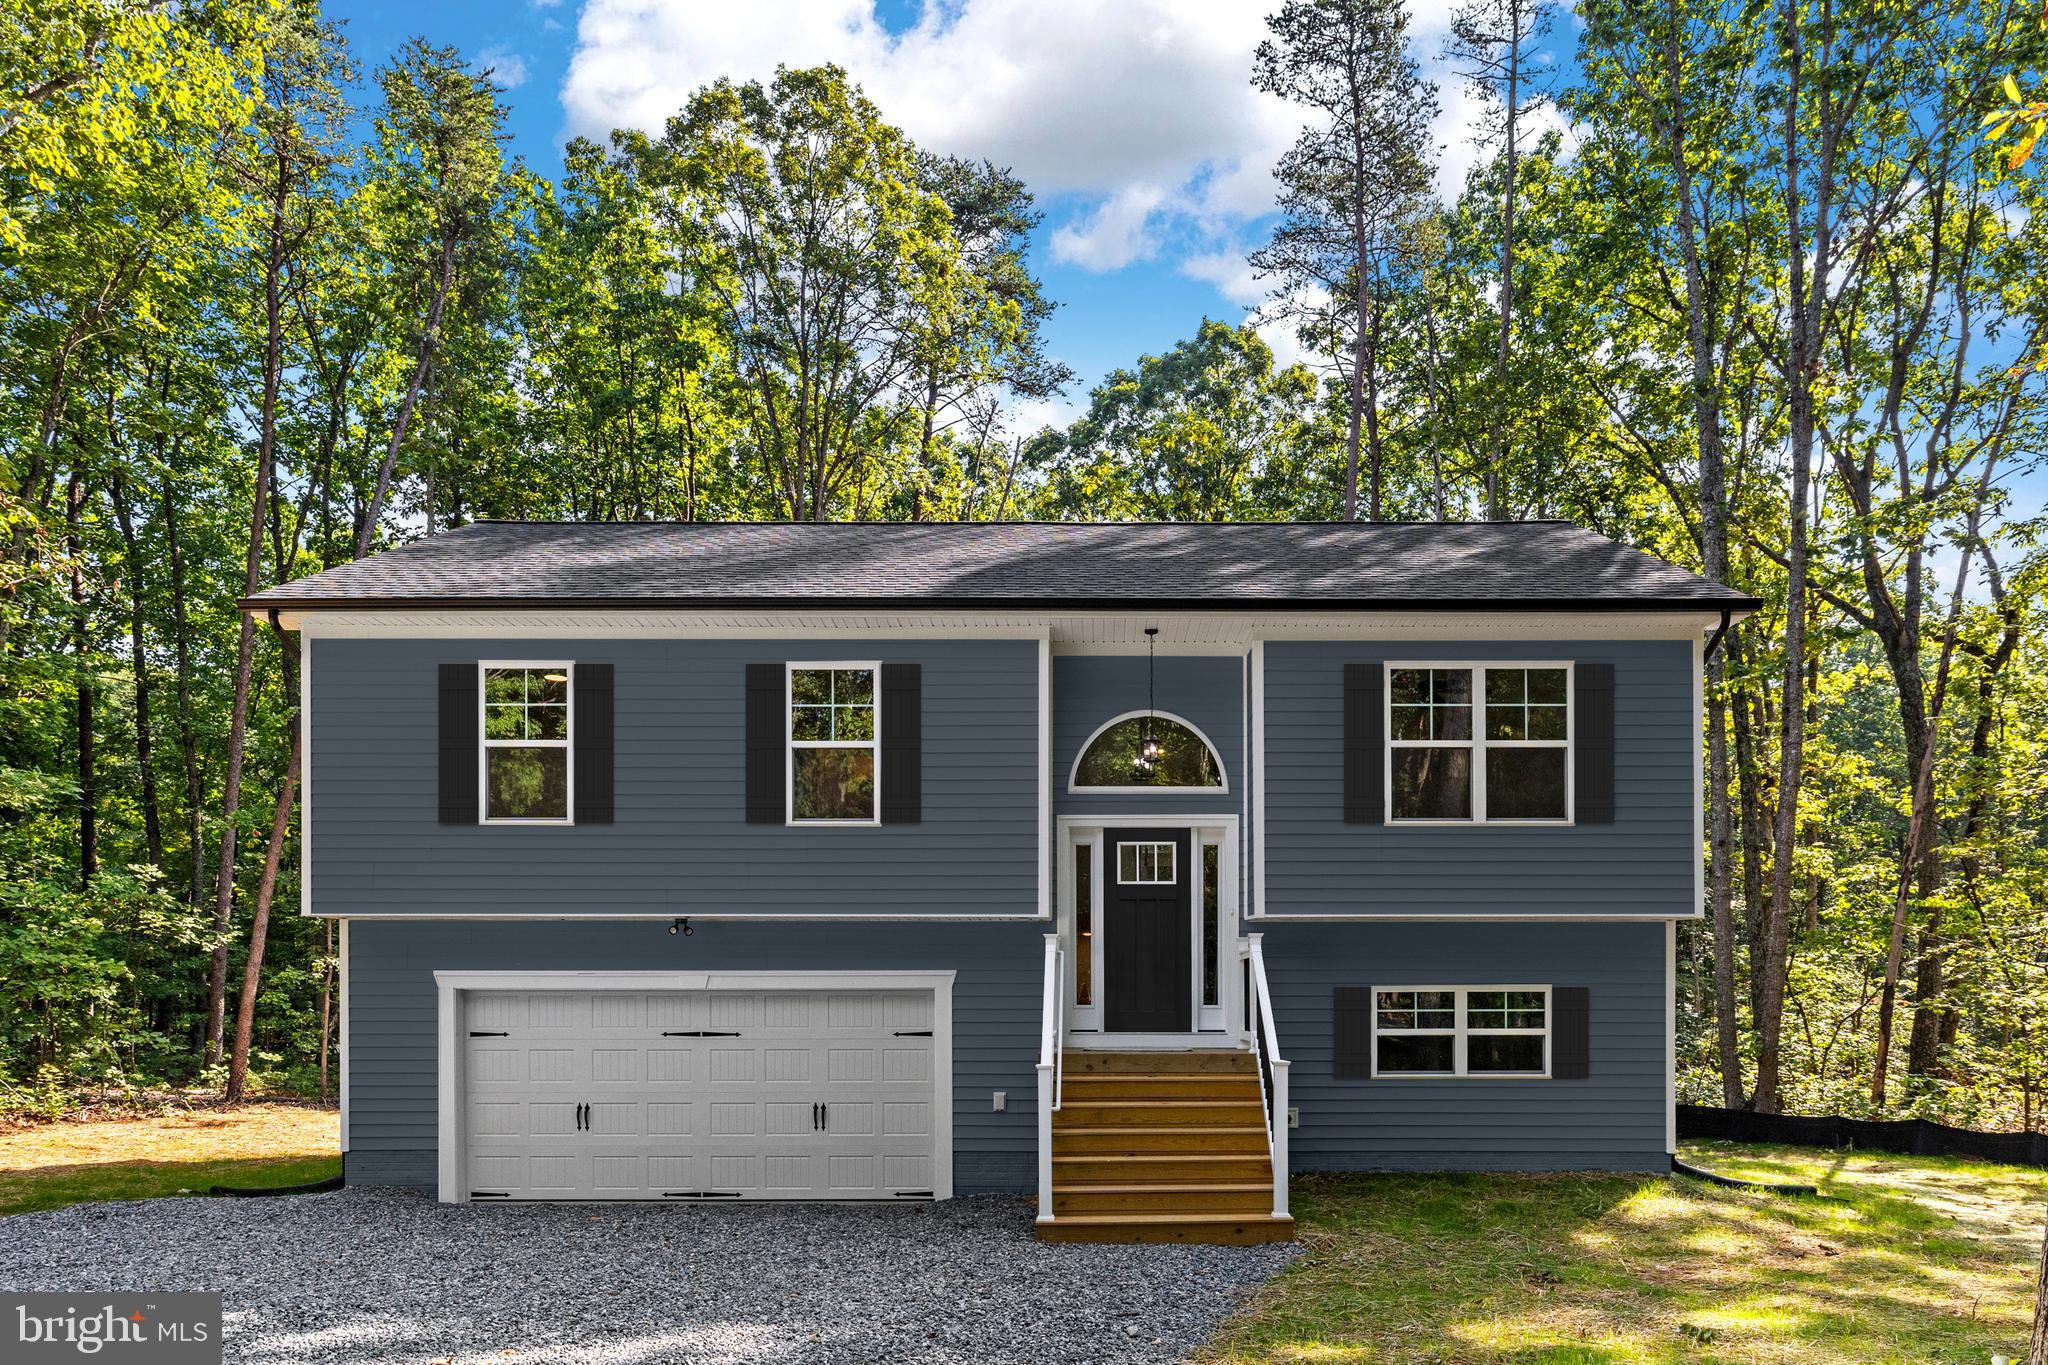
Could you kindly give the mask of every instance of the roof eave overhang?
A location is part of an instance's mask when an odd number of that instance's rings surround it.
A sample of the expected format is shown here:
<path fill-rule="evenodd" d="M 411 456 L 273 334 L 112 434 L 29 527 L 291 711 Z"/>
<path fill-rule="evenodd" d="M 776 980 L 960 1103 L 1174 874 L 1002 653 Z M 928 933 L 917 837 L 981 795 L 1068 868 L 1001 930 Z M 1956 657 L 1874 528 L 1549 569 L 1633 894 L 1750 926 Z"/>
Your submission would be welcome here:
<path fill-rule="evenodd" d="M 1611 612 L 1730 613 L 1738 620 L 1763 606 L 1758 598 L 1730 595 L 1716 598 L 1670 599 L 1555 598 L 1538 600 L 1465 597 L 1418 599 L 1240 599 L 1180 598 L 1093 600 L 1030 598 L 769 598 L 421 597 L 277 598 L 261 596 L 239 599 L 238 606 L 246 612 L 292 614 L 347 611 L 488 612 L 504 611 L 823 612 L 991 612 L 995 611 L 1144 613 L 1165 611 L 1238 613 L 1424 612 Z"/>

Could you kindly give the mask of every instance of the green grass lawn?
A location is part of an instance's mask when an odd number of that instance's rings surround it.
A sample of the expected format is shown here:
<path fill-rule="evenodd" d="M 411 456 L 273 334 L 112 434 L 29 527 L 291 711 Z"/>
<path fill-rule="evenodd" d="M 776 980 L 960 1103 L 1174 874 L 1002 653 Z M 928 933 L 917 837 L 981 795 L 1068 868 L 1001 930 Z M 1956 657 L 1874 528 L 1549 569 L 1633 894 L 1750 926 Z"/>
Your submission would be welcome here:
<path fill-rule="evenodd" d="M 2024 1357 L 2048 1172 L 1954 1160 L 1688 1142 L 1686 1160 L 1727 1175 L 1818 1184 L 1820 1199 L 1729 1190 L 1677 1177 L 1439 1175 L 1315 1176 L 1297 1180 L 1293 1195 L 1305 1254 L 1234 1319 L 1204 1359 L 1217 1362 L 1496 1362 L 1523 1365 L 1605 1365 L 1609 1362 L 1987 1363 L 1993 1351 Z"/>
<path fill-rule="evenodd" d="M 247 1187 L 283 1186 L 325 1180 L 340 1174 L 341 1164 L 338 1155 L 276 1159 L 201 1161 L 132 1161 L 0 1171 L 0 1215 L 58 1208 L 74 1203 L 141 1199 L 204 1193 L 213 1184 Z"/>

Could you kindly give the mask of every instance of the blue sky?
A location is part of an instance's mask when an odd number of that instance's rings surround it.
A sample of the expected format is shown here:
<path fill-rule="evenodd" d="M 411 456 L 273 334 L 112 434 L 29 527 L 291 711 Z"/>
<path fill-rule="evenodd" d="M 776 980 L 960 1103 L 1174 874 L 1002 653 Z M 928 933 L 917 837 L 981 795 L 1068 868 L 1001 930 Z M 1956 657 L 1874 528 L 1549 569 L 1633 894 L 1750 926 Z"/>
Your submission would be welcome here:
<path fill-rule="evenodd" d="M 514 149 L 537 171 L 558 175 L 564 138 L 628 125 L 656 129 L 698 86 L 719 75 L 765 79 L 777 65 L 839 61 L 921 146 L 1010 165 L 1025 177 L 1047 217 L 1034 246 L 1034 265 L 1059 308 L 1047 330 L 1050 349 L 1081 377 L 1067 398 L 1071 409 L 1107 371 L 1191 335 L 1204 315 L 1236 322 L 1261 295 L 1243 259 L 1270 222 L 1271 166 L 1300 123 L 1294 111 L 1249 89 L 1253 49 L 1264 34 L 1262 0 L 685 0 L 445 0 L 429 7 L 386 0 L 329 0 L 367 74 L 416 33 L 495 67 L 508 92 Z M 1455 187 L 1469 162 L 1470 102 L 1439 69 L 1445 107 L 1443 184 Z M 1442 5 L 1417 5 L 1414 43 L 1427 68 L 1441 68 Z M 1292 339 L 1275 329 L 1267 337 L 1287 359 Z M 1063 419 L 1060 407 L 1034 417 Z"/>

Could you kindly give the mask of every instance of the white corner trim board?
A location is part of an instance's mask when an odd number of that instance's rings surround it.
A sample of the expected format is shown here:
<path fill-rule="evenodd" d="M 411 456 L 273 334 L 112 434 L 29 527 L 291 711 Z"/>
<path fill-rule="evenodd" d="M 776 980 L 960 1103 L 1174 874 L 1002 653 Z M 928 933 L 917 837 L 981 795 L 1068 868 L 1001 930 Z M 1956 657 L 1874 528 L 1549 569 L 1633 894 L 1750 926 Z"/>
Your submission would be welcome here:
<path fill-rule="evenodd" d="M 1038 709 L 1038 803 L 1037 918 L 1049 922 L 1054 914 L 1053 821 L 1052 751 L 1053 675 L 1050 637 L 1040 636 L 1037 654 Z"/>
<path fill-rule="evenodd" d="M 437 991 L 438 1196 L 442 1202 L 467 1202 L 470 1197 L 467 1167 L 469 1137 L 464 1126 L 465 1079 L 462 1069 L 466 993 L 478 991 L 651 992 L 783 991 L 930 991 L 932 999 L 932 1118 L 933 1198 L 951 1198 L 953 1183 L 952 1041 L 953 1037 L 952 994 L 956 973 L 950 970 L 880 971 L 535 971 L 436 970 Z"/>

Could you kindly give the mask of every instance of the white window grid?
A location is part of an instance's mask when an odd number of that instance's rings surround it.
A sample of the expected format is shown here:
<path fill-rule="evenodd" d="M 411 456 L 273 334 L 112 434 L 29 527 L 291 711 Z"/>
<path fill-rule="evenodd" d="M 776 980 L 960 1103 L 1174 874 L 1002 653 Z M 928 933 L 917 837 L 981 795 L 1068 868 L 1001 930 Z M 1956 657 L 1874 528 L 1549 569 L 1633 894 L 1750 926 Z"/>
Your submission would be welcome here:
<path fill-rule="evenodd" d="M 866 827 L 880 825 L 882 773 L 879 754 L 882 731 L 881 668 L 880 661 L 789 661 L 785 668 L 784 730 L 786 746 L 785 763 L 785 822 L 790 825 Z M 800 818 L 795 814 L 796 776 L 795 753 L 801 749 L 866 750 L 872 754 L 874 778 L 871 814 L 865 818 Z M 800 671 L 823 671 L 830 672 L 867 671 L 870 675 L 871 738 L 864 740 L 800 740 L 795 737 L 795 716 L 794 677 Z"/>
<path fill-rule="evenodd" d="M 1552 1068 L 1552 1026 L 1555 1019 L 1549 985 L 1415 986 L 1398 985 L 1372 987 L 1371 1075 L 1391 1079 L 1548 1079 Z M 1541 1071 L 1473 1071 L 1468 1064 L 1469 1038 L 1486 1036 L 1527 1037 L 1540 1035 L 1544 1045 Z M 1453 1039 L 1453 1066 L 1450 1071 L 1380 1071 L 1378 1043 L 1381 1037 L 1449 1037 Z M 1540 994 L 1543 1022 L 1541 1028 L 1471 1027 L 1469 997 L 1499 993 Z M 1452 1027 L 1413 1027 L 1383 1026 L 1380 1021 L 1382 995 L 1409 996 L 1452 995 Z"/>
<path fill-rule="evenodd" d="M 575 732 L 576 690 L 573 661 L 482 660 L 478 664 L 478 814 L 480 823 L 499 825 L 570 825 L 574 823 L 575 782 L 573 737 Z M 488 679 L 490 671 L 515 669 L 533 672 L 559 671 L 566 676 L 564 734 L 559 740 L 533 739 L 493 739 L 488 736 Z M 564 815 L 557 817 L 490 817 L 489 754 L 493 748 L 506 749 L 565 749 L 565 792 Z"/>
<path fill-rule="evenodd" d="M 1479 662 L 1389 661 L 1384 665 L 1382 722 L 1387 739 L 1383 773 L 1387 824 L 1409 826 L 1490 824 L 1512 826 L 1559 826 L 1575 824 L 1575 777 L 1576 695 L 1574 667 L 1570 661 L 1513 661 Z M 1485 736 L 1487 672 L 1564 671 L 1566 734 L 1562 740 L 1490 740 Z M 1565 801 L 1563 818 L 1489 818 L 1486 800 L 1487 749 L 1557 749 L 1565 752 Z M 1419 817 L 1401 818 L 1394 814 L 1394 752 L 1399 749 L 1434 749 L 1463 749 L 1470 752 L 1470 816 L 1465 818 Z M 1399 739 L 1395 737 L 1394 673 L 1407 670 L 1460 671 L 1470 674 L 1469 739 Z M 1451 709 L 1432 705 L 1432 731 L 1436 710 Z"/>
<path fill-rule="evenodd" d="M 1176 860 L 1177 844 L 1172 841 L 1153 842 L 1121 841 L 1117 844 L 1118 858 L 1118 883 L 1125 885 L 1172 885 L 1178 881 Z"/>

